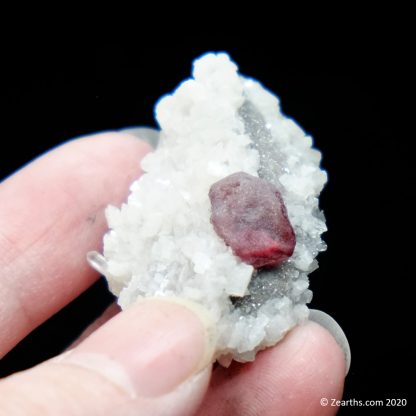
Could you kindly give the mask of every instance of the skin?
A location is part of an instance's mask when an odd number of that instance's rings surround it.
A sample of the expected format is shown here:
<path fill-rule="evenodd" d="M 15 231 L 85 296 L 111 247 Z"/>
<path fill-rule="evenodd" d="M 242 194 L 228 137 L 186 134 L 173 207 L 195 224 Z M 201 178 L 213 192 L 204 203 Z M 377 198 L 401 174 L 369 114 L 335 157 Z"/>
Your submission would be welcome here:
<path fill-rule="evenodd" d="M 189 308 L 167 302 L 151 301 L 120 313 L 114 305 L 70 347 L 80 358 L 90 353 L 113 359 L 130 382 L 122 384 L 101 374 L 107 360 L 96 369 L 78 365 L 63 355 L 24 372 L 0 380 L 0 415 L 142 415 L 262 415 L 329 415 L 337 413 L 337 407 L 320 405 L 319 398 L 341 399 L 345 374 L 344 354 L 332 337 L 324 328 L 312 322 L 294 329 L 279 345 L 259 353 L 255 361 L 247 364 L 234 363 L 227 369 L 211 365 L 212 359 L 206 356 L 208 341 L 206 327 Z M 130 183 L 141 174 L 138 161 L 151 149 L 147 144 L 128 134 L 106 133 L 71 141 L 38 158 L 0 184 L 0 358 L 4 355 L 31 331 L 87 289 L 99 276 L 85 262 L 85 252 L 92 250 L 101 251 L 106 225 L 103 211 L 108 204 L 119 205 L 125 200 Z M 199 352 L 204 360 L 197 361 Z M 154 345 L 160 346 L 160 351 L 155 351 Z M 167 336 L 171 327 L 172 339 Z"/>

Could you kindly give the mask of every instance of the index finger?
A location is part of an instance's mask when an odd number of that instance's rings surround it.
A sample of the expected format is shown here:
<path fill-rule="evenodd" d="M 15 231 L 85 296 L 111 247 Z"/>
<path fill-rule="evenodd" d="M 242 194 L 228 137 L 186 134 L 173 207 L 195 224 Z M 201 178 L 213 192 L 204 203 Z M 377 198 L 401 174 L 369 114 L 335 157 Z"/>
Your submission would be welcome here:
<path fill-rule="evenodd" d="M 104 209 L 108 204 L 119 205 L 126 197 L 130 183 L 141 174 L 140 159 L 150 150 L 150 146 L 128 134 L 116 133 L 104 133 L 69 142 L 40 157 L 0 184 L 0 358 L 37 326 L 72 300 L 93 283 L 98 276 L 86 263 L 85 256 L 87 251 L 101 248 L 102 236 L 106 229 Z"/>

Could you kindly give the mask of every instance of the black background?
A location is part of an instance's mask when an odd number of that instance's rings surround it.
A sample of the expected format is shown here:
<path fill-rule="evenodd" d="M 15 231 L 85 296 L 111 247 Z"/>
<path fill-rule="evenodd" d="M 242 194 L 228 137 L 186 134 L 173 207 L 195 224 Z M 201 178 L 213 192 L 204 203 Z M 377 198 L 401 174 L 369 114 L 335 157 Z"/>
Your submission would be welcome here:
<path fill-rule="evenodd" d="M 279 96 L 284 113 L 293 118 L 314 138 L 315 144 L 323 153 L 323 167 L 328 171 L 329 181 L 321 197 L 321 206 L 326 214 L 329 231 L 324 235 L 329 249 L 319 257 L 320 268 L 311 275 L 311 287 L 314 293 L 312 307 L 326 311 L 341 324 L 350 342 L 352 354 L 352 365 L 346 381 L 344 399 L 369 399 L 404 398 L 412 402 L 409 381 L 412 344 L 408 334 L 412 331 L 408 297 L 413 274 L 409 265 L 413 259 L 405 254 L 406 235 L 410 233 L 411 222 L 405 208 L 411 195 L 410 170 L 405 157 L 410 152 L 410 134 L 399 133 L 398 126 L 402 123 L 404 106 L 396 92 L 405 90 L 406 81 L 400 71 L 375 70 L 357 66 L 354 70 L 318 69 L 308 62 L 292 68 L 281 65 L 282 58 L 270 49 L 232 47 L 225 48 L 239 65 L 241 73 L 254 77 Z M 52 48 L 46 50 L 15 51 L 2 67 L 9 73 L 2 83 L 1 99 L 4 106 L 2 117 L 0 179 L 5 177 L 41 153 L 73 137 L 99 131 L 139 125 L 155 126 L 153 115 L 154 104 L 161 95 L 174 89 L 180 81 L 189 76 L 192 59 L 212 48 L 200 47 L 148 48 L 137 45 L 137 50 L 113 43 L 77 49 Z M 112 300 L 102 280 L 30 335 L 0 362 L 0 376 L 29 367 L 46 358 L 58 353 L 76 337 Z M 219 43 L 214 50 L 223 50 Z"/>

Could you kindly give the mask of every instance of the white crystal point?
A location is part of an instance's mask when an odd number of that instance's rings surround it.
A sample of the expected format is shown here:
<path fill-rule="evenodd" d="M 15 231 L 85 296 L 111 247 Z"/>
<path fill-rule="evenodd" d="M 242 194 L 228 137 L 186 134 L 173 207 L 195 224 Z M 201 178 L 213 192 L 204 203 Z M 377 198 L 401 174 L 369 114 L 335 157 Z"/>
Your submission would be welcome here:
<path fill-rule="evenodd" d="M 156 296 L 177 296 L 202 304 L 217 322 L 218 334 L 217 357 L 221 363 L 228 364 L 233 359 L 243 362 L 253 360 L 258 350 L 277 343 L 291 328 L 308 318 L 307 304 L 313 295 L 308 288 L 308 274 L 317 268 L 316 255 L 326 247 L 319 236 L 327 229 L 318 205 L 318 196 L 326 180 L 326 174 L 319 169 L 320 153 L 311 147 L 312 141 L 295 122 L 281 114 L 278 99 L 256 81 L 242 77 L 228 55 L 209 53 L 194 62 L 193 78 L 186 80 L 171 94 L 162 97 L 157 104 L 155 112 L 161 129 L 157 149 L 142 160 L 141 165 L 145 174 L 132 184 L 127 201 L 119 208 L 110 206 L 105 211 L 110 231 L 104 236 L 104 258 L 95 252 L 88 257 L 93 267 L 105 275 L 122 308 L 126 308 L 140 298 Z M 215 232 L 210 220 L 211 208 L 208 193 L 212 184 L 236 172 L 243 172 L 266 179 L 277 187 L 284 200 L 297 242 L 293 257 L 274 270 L 254 271 L 253 267 L 241 261 Z"/>
<path fill-rule="evenodd" d="M 107 275 L 107 263 L 104 257 L 99 253 L 95 251 L 91 251 L 87 253 L 87 260 L 90 265 L 98 272 L 103 275 Z"/>

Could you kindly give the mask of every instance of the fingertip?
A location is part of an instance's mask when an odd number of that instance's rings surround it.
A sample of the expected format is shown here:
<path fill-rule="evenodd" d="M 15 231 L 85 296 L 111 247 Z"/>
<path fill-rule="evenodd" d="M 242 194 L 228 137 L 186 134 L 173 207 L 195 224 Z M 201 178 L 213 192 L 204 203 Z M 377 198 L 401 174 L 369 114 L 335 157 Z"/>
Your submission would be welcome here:
<path fill-rule="evenodd" d="M 309 320 L 314 322 L 318 324 L 327 330 L 335 340 L 340 348 L 341 348 L 344 354 L 346 371 L 346 375 L 348 374 L 351 363 L 351 351 L 347 337 L 340 325 L 328 314 L 320 310 L 310 309 Z"/>
<path fill-rule="evenodd" d="M 5 395 L 1 406 L 7 409 L 17 408 L 21 413 L 36 406 L 42 406 L 43 414 L 70 415 L 74 414 L 129 415 L 137 413 L 156 416 L 163 415 L 181 416 L 194 415 L 208 387 L 211 371 L 213 342 L 211 324 L 204 311 L 188 302 L 165 298 L 145 300 L 116 315 L 78 345 L 65 353 L 34 368 L 10 377 L 0 383 L 0 396 Z M 46 391 L 50 400 L 43 399 Z"/>
<path fill-rule="evenodd" d="M 289 333 L 285 339 L 275 347 L 259 355 L 260 360 L 264 356 L 263 365 L 280 373 L 273 382 L 273 376 L 271 383 L 281 391 L 282 406 L 287 409 L 287 414 L 301 414 L 320 415 L 333 414 L 334 410 L 330 408 L 324 409 L 321 404 L 322 398 L 339 400 L 342 396 L 346 371 L 344 353 L 331 334 L 324 328 L 317 323 L 309 321 L 303 325 L 297 327 Z M 284 396 L 292 398 L 287 401 Z"/>
<path fill-rule="evenodd" d="M 276 408 L 283 415 L 326 415 L 335 413 L 334 408 L 321 406 L 321 398 L 340 400 L 342 396 L 345 374 L 345 362 L 343 352 L 329 332 L 315 322 L 308 322 L 295 328 L 280 342 L 275 346 L 259 352 L 254 362 L 244 364 L 234 363 L 227 369 L 219 367 L 214 371 L 209 395 L 205 399 L 200 411 L 200 415 L 223 415 L 232 414 L 247 415 L 251 414 L 276 415 Z"/>
<path fill-rule="evenodd" d="M 140 301 L 116 316 L 81 343 L 76 349 L 71 352 L 71 356 L 77 359 L 87 357 L 88 362 L 92 356 L 103 357 L 109 357 L 123 367 L 132 382 L 139 397 L 155 397 L 169 392 L 178 386 L 191 376 L 197 374 L 211 365 L 212 361 L 215 339 L 211 321 L 205 317 L 205 312 L 195 307 L 189 302 L 180 302 L 173 298 L 153 298 Z M 99 363 L 98 368 L 105 367 Z"/>
<path fill-rule="evenodd" d="M 123 152 L 130 151 L 124 156 L 132 155 L 140 157 L 152 150 L 152 146 L 145 140 L 143 140 L 134 135 L 127 132 L 108 131 L 104 131 L 74 138 L 65 143 L 62 147 L 69 146 L 76 148 L 82 148 L 82 150 L 87 152 L 93 148 L 95 154 L 103 154 L 103 156 L 109 156 L 113 155 L 112 160 L 116 156 L 118 156 L 118 152 Z M 111 153 L 115 151 L 115 154 Z"/>
<path fill-rule="evenodd" d="M 293 343 L 293 346 L 286 347 L 286 349 L 299 347 L 298 357 L 300 362 L 305 362 L 305 370 L 307 369 L 311 377 L 315 375 L 320 375 L 319 380 L 324 384 L 337 385 L 342 384 L 345 377 L 346 369 L 344 353 L 340 346 L 328 330 L 315 322 L 308 321 L 308 322 L 294 329 L 288 336 L 287 343 Z"/>

